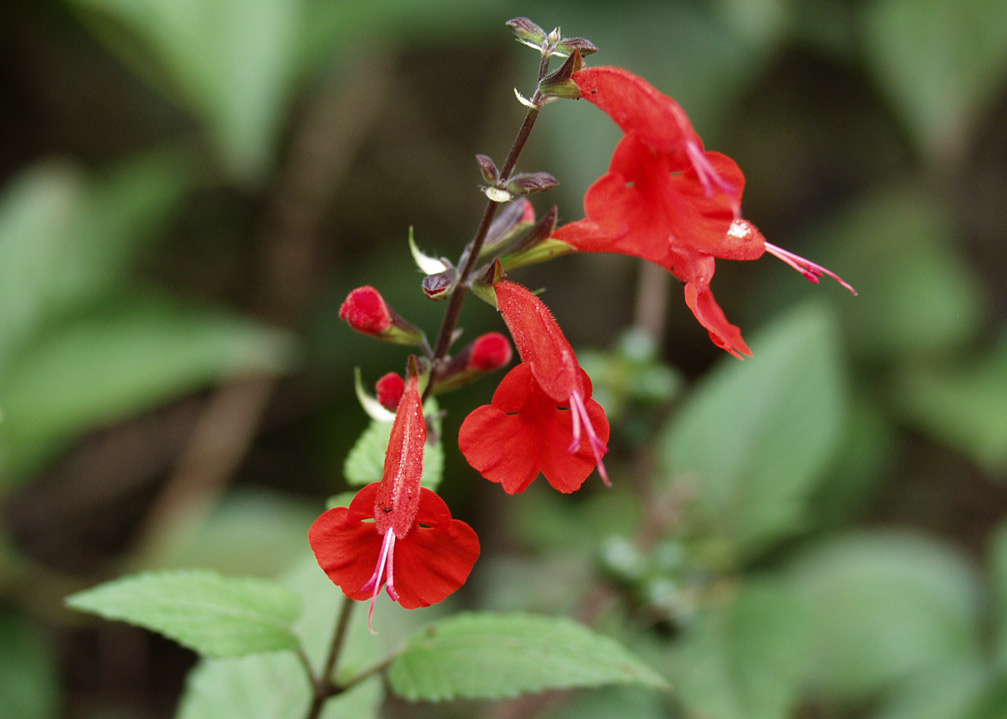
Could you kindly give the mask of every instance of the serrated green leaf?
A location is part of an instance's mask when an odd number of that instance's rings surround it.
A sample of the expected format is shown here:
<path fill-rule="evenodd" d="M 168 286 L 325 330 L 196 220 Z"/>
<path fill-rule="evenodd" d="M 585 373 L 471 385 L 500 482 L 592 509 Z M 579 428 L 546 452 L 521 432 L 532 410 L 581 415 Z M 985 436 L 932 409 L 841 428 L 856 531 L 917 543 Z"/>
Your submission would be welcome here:
<path fill-rule="evenodd" d="M 841 697 L 863 698 L 920 672 L 976 661 L 980 656 L 978 641 L 979 619 L 979 595 L 975 573 L 964 557 L 937 542 L 910 534 L 877 532 L 847 535 L 807 549 L 792 566 L 793 593 L 803 603 L 808 614 L 811 642 L 806 670 L 809 682 Z"/>
<path fill-rule="evenodd" d="M 175 719 L 288 719 L 307 716 L 311 701 L 310 686 L 303 666 L 294 655 L 287 653 L 261 655 L 228 659 L 204 660 L 192 672 L 188 678 L 184 694 Z M 380 678 L 375 677 L 327 701 L 320 719 L 377 719 L 383 694 Z"/>
<path fill-rule="evenodd" d="M 901 114 L 921 148 L 929 154 L 941 157 L 965 150 L 965 140 L 977 117 L 995 97 L 1007 69 L 1007 5 L 999 0 L 879 0 L 865 6 L 865 46 L 871 61 L 868 65 L 893 101 L 893 109 Z"/>
<path fill-rule="evenodd" d="M 717 533 L 729 539 L 737 555 L 751 555 L 781 537 L 800 528 L 806 499 L 826 465 L 842 427 L 844 409 L 835 329 L 827 311 L 811 304 L 780 318 L 752 342 L 754 357 L 743 362 L 726 358 L 696 391 L 665 432 L 661 457 L 667 477 L 683 479 L 695 485 L 694 521 L 713 524 Z"/>
<path fill-rule="evenodd" d="M 456 615 L 430 625 L 427 630 L 410 638 L 405 649 L 389 667 L 388 677 L 393 692 L 409 700 L 443 701 L 459 697 L 493 699 L 552 689 L 627 684 L 666 689 L 666 682 L 614 640 L 596 633 L 584 626 L 566 618 L 537 615 L 480 613 Z"/>
<path fill-rule="evenodd" d="M 390 437 L 392 422 L 384 422 L 377 420 L 372 420 L 351 449 L 344 463 L 344 475 L 348 483 L 354 486 L 361 486 L 382 480 L 385 457 Z M 423 472 L 421 482 L 422 486 L 435 491 L 443 479 L 444 459 L 444 449 L 442 440 L 431 445 L 429 437 L 424 452 Z M 439 410 L 436 400 L 431 399 L 425 403 L 424 412 L 427 417 L 434 417 L 433 424 L 438 437 L 442 436 L 440 420 L 436 418 Z"/>
<path fill-rule="evenodd" d="M 297 649 L 299 643 L 290 627 L 300 614 L 300 605 L 296 596 L 282 586 L 263 579 L 225 577 L 209 570 L 182 570 L 134 575 L 111 581 L 67 598 L 67 606 L 109 619 L 125 621 L 162 634 L 207 657 L 230 657 L 268 651 Z"/>
<path fill-rule="evenodd" d="M 290 652 L 275 652 L 234 659 L 202 659 L 190 675 L 177 714 L 177 719 L 287 719 L 306 716 L 311 699 L 311 691 L 303 664 Z M 299 598 L 305 610 L 293 627 L 293 632 L 300 640 L 305 654 L 315 671 L 320 670 L 334 633 L 334 628 L 344 597 L 319 568 L 315 559 L 305 548 L 305 553 L 298 554 L 296 566 L 281 579 L 281 583 Z M 340 656 L 338 679 L 346 681 L 377 662 L 384 650 L 367 629 L 367 612 L 361 611 L 351 618 L 348 634 Z M 384 693 L 380 677 L 374 677 L 348 692 L 327 701 L 321 719 L 377 719 Z"/>
<path fill-rule="evenodd" d="M 948 368 L 927 367 L 902 373 L 896 382 L 894 407 L 906 420 L 935 438 L 968 455 L 991 473 L 999 473 L 1007 469 L 1007 335 L 987 354 Z"/>

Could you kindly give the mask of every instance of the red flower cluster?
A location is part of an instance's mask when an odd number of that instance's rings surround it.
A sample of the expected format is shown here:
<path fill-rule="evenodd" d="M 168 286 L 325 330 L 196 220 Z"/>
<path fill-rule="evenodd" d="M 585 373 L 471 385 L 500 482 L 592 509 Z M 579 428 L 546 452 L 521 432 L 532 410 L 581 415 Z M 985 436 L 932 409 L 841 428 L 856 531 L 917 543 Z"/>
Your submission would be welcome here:
<path fill-rule="evenodd" d="M 602 461 L 609 435 L 609 426 L 603 408 L 591 398 L 592 386 L 588 377 L 578 364 L 574 352 L 547 307 L 526 288 L 502 280 L 493 286 L 499 308 L 523 361 L 502 380 L 490 404 L 478 408 L 466 417 L 459 434 L 459 445 L 468 462 L 488 480 L 500 483 L 506 492 L 513 494 L 524 491 L 541 472 L 558 491 L 568 493 L 578 489 L 596 466 L 607 485 L 609 480 Z"/>
<path fill-rule="evenodd" d="M 737 327 L 726 320 L 709 287 L 715 268 L 715 258 L 752 261 L 768 251 L 816 282 L 825 273 L 853 289 L 830 271 L 765 241 L 760 232 L 739 214 L 745 178 L 735 162 L 723 154 L 707 152 L 680 105 L 641 78 L 617 67 L 597 67 L 576 72 L 572 77 L 584 98 L 604 111 L 626 134 L 615 150 L 608 172 L 590 187 L 584 200 L 586 218 L 556 229 L 552 237 L 580 251 L 621 253 L 639 257 L 663 266 L 685 283 L 685 301 L 716 345 L 739 357 L 752 354 Z"/>
<path fill-rule="evenodd" d="M 428 606 L 441 601 L 464 584 L 480 552 L 479 540 L 469 525 L 452 517 L 446 504 L 433 492 L 420 486 L 426 430 L 417 378 L 414 373 L 407 383 L 393 423 L 381 481 L 364 487 L 346 507 L 333 508 L 320 516 L 309 530 L 309 540 L 320 566 L 347 597 L 356 600 L 371 599 L 371 614 L 378 594 L 384 586 L 392 599 L 408 609 Z"/>

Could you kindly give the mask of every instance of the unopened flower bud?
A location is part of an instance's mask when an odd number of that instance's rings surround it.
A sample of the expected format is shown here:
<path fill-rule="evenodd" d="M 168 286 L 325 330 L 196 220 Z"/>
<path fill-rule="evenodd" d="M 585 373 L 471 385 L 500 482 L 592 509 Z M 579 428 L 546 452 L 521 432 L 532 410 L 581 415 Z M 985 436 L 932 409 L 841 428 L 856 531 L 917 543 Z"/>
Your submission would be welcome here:
<path fill-rule="evenodd" d="M 544 78 L 539 85 L 539 93 L 548 98 L 559 98 L 576 99 L 582 96 L 580 89 L 572 79 L 573 74 L 582 69 L 583 61 L 580 52 L 575 48 L 561 67 L 557 70 Z"/>
<path fill-rule="evenodd" d="M 480 336 L 471 344 L 471 351 L 468 361 L 468 367 L 474 369 L 486 372 L 495 370 L 505 366 L 512 360 L 513 351 L 510 343 L 505 336 L 497 332 L 491 332 Z"/>
<path fill-rule="evenodd" d="M 422 284 L 423 293 L 430 299 L 435 300 L 440 300 L 449 296 L 453 291 L 457 281 L 458 271 L 452 267 L 441 272 L 424 277 Z"/>
<path fill-rule="evenodd" d="M 494 162 L 488 155 L 478 154 L 475 156 L 484 181 L 489 184 L 493 184 L 497 182 L 499 178 L 499 173 Z"/>
<path fill-rule="evenodd" d="M 375 386 L 376 395 L 379 403 L 388 410 L 394 412 L 397 408 L 405 389 L 405 381 L 401 375 L 393 372 L 389 372 L 378 380 Z"/>
<path fill-rule="evenodd" d="M 437 373 L 434 388 L 435 393 L 449 391 L 470 383 L 489 372 L 499 369 L 510 363 L 513 353 L 510 341 L 502 334 L 495 331 L 482 335 L 466 346 L 441 370 Z"/>
<path fill-rule="evenodd" d="M 577 49 L 581 56 L 586 56 L 596 52 L 600 49 L 586 38 L 578 37 L 573 38 L 564 38 L 559 41 L 556 46 L 556 50 L 561 53 L 567 55 Z"/>
<path fill-rule="evenodd" d="M 541 49 L 546 41 L 546 34 L 544 30 L 535 23 L 529 19 L 524 17 L 520 17 L 509 20 L 506 24 L 515 34 L 519 42 L 535 49 Z"/>
<path fill-rule="evenodd" d="M 547 190 L 558 185 L 559 181 L 549 173 L 541 172 L 534 173 L 524 173 L 516 175 L 507 182 L 507 190 L 514 195 L 527 195 Z"/>
<path fill-rule="evenodd" d="M 418 345 L 422 343 L 423 336 L 420 330 L 399 316 L 384 300 L 378 291 L 369 285 L 352 290 L 340 308 L 339 313 L 340 318 L 346 321 L 353 329 L 381 340 L 397 344 Z"/>

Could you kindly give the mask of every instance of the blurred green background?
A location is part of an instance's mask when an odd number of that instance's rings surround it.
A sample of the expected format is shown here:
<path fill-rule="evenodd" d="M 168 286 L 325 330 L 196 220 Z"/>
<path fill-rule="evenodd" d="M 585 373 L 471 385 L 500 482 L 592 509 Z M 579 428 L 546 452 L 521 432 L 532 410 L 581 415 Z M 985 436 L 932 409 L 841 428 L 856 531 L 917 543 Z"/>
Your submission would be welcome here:
<path fill-rule="evenodd" d="M 613 422 L 614 493 L 591 491 L 565 505 L 538 486 L 509 503 L 464 465 L 451 440 L 467 410 L 490 398 L 492 381 L 446 398 L 447 499 L 484 537 L 484 556 L 459 605 L 574 611 L 574 595 L 600 580 L 623 603 L 606 628 L 634 636 L 678 690 L 671 699 L 594 691 L 542 712 L 551 716 L 614 716 L 630 705 L 639 717 L 985 719 L 1007 716 L 1007 97 L 1007 4 L 999 0 L 752 0 L 473 2 L 458 0 L 39 0 L 0 7 L 0 718 L 172 716 L 193 655 L 139 630 L 71 614 L 61 597 L 124 572 L 171 566 L 210 566 L 234 574 L 277 574 L 305 556 L 305 533 L 328 495 L 344 490 L 342 460 L 367 422 L 352 396 L 352 368 L 360 365 L 367 383 L 405 364 L 403 351 L 354 335 L 336 317 L 340 302 L 355 285 L 374 284 L 398 310 L 433 334 L 444 308 L 422 300 L 405 241 L 411 224 L 422 249 L 455 258 L 473 232 L 482 208 L 475 152 L 502 159 L 523 115 L 512 88 L 531 95 L 538 56 L 513 41 L 503 22 L 518 14 L 590 39 L 602 49 L 589 62 L 624 66 L 681 101 L 708 147 L 732 155 L 747 174 L 744 211 L 771 242 L 827 265 L 858 288 L 855 299 L 830 282 L 816 289 L 779 263 L 719 263 L 714 289 L 728 317 L 743 328 L 757 356 L 740 365 L 712 346 L 673 286 L 648 334 L 622 334 L 656 302 L 637 289 L 641 263 L 612 255 L 569 258 L 514 274 L 522 284 L 548 287 L 547 301 L 577 347 Z M 519 169 L 551 171 L 563 184 L 535 205 L 559 204 L 561 221 L 579 220 L 584 189 L 604 172 L 620 132 L 585 102 L 547 106 Z M 668 488 L 676 519 L 645 543 L 638 540 L 639 486 Z M 474 301 L 462 313 L 467 336 L 503 325 Z M 449 709 L 393 704 L 392 716 L 454 716 Z"/>

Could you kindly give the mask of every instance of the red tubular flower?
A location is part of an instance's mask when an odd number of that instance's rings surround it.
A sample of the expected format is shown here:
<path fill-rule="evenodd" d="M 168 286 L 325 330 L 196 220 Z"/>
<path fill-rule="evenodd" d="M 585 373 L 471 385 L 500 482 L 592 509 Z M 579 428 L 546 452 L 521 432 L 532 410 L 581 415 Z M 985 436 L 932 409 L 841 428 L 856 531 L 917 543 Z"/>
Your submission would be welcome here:
<path fill-rule="evenodd" d="M 621 253 L 640 257 L 665 267 L 685 283 L 686 302 L 715 344 L 740 358 L 751 353 L 738 328 L 726 320 L 709 287 L 715 268 L 715 258 L 752 261 L 768 251 L 816 282 L 827 274 L 852 291 L 842 279 L 820 266 L 769 243 L 753 225 L 740 217 L 740 208 L 745 176 L 730 157 L 706 150 L 680 105 L 640 78 L 620 68 L 598 66 L 572 75 L 584 98 L 608 114 L 626 134 L 615 150 L 608 173 L 593 184 L 585 195 L 585 219 L 557 229 L 552 236 L 580 251 Z"/>
<path fill-rule="evenodd" d="M 365 486 L 346 507 L 334 508 L 322 514 L 309 529 L 309 541 L 320 566 L 347 597 L 356 600 L 371 600 L 371 614 L 378 594 L 384 586 L 392 599 L 407 609 L 424 607 L 441 601 L 464 584 L 480 552 L 479 541 L 474 531 L 466 523 L 452 518 L 448 506 L 433 492 L 420 486 L 426 431 L 417 380 L 414 373 L 407 384 L 392 427 L 382 481 Z"/>
<path fill-rule="evenodd" d="M 592 386 L 586 373 L 579 367 L 574 352 L 546 306 L 526 288 L 503 280 L 493 285 L 498 305 L 523 361 L 503 379 L 490 404 L 478 408 L 468 415 L 459 431 L 459 445 L 468 462 L 488 480 L 500 483 L 507 493 L 522 493 L 541 472 L 555 489 L 565 493 L 577 490 L 596 467 L 607 485 L 609 480 L 602 460 L 610 430 L 603 408 L 591 398 Z"/>

